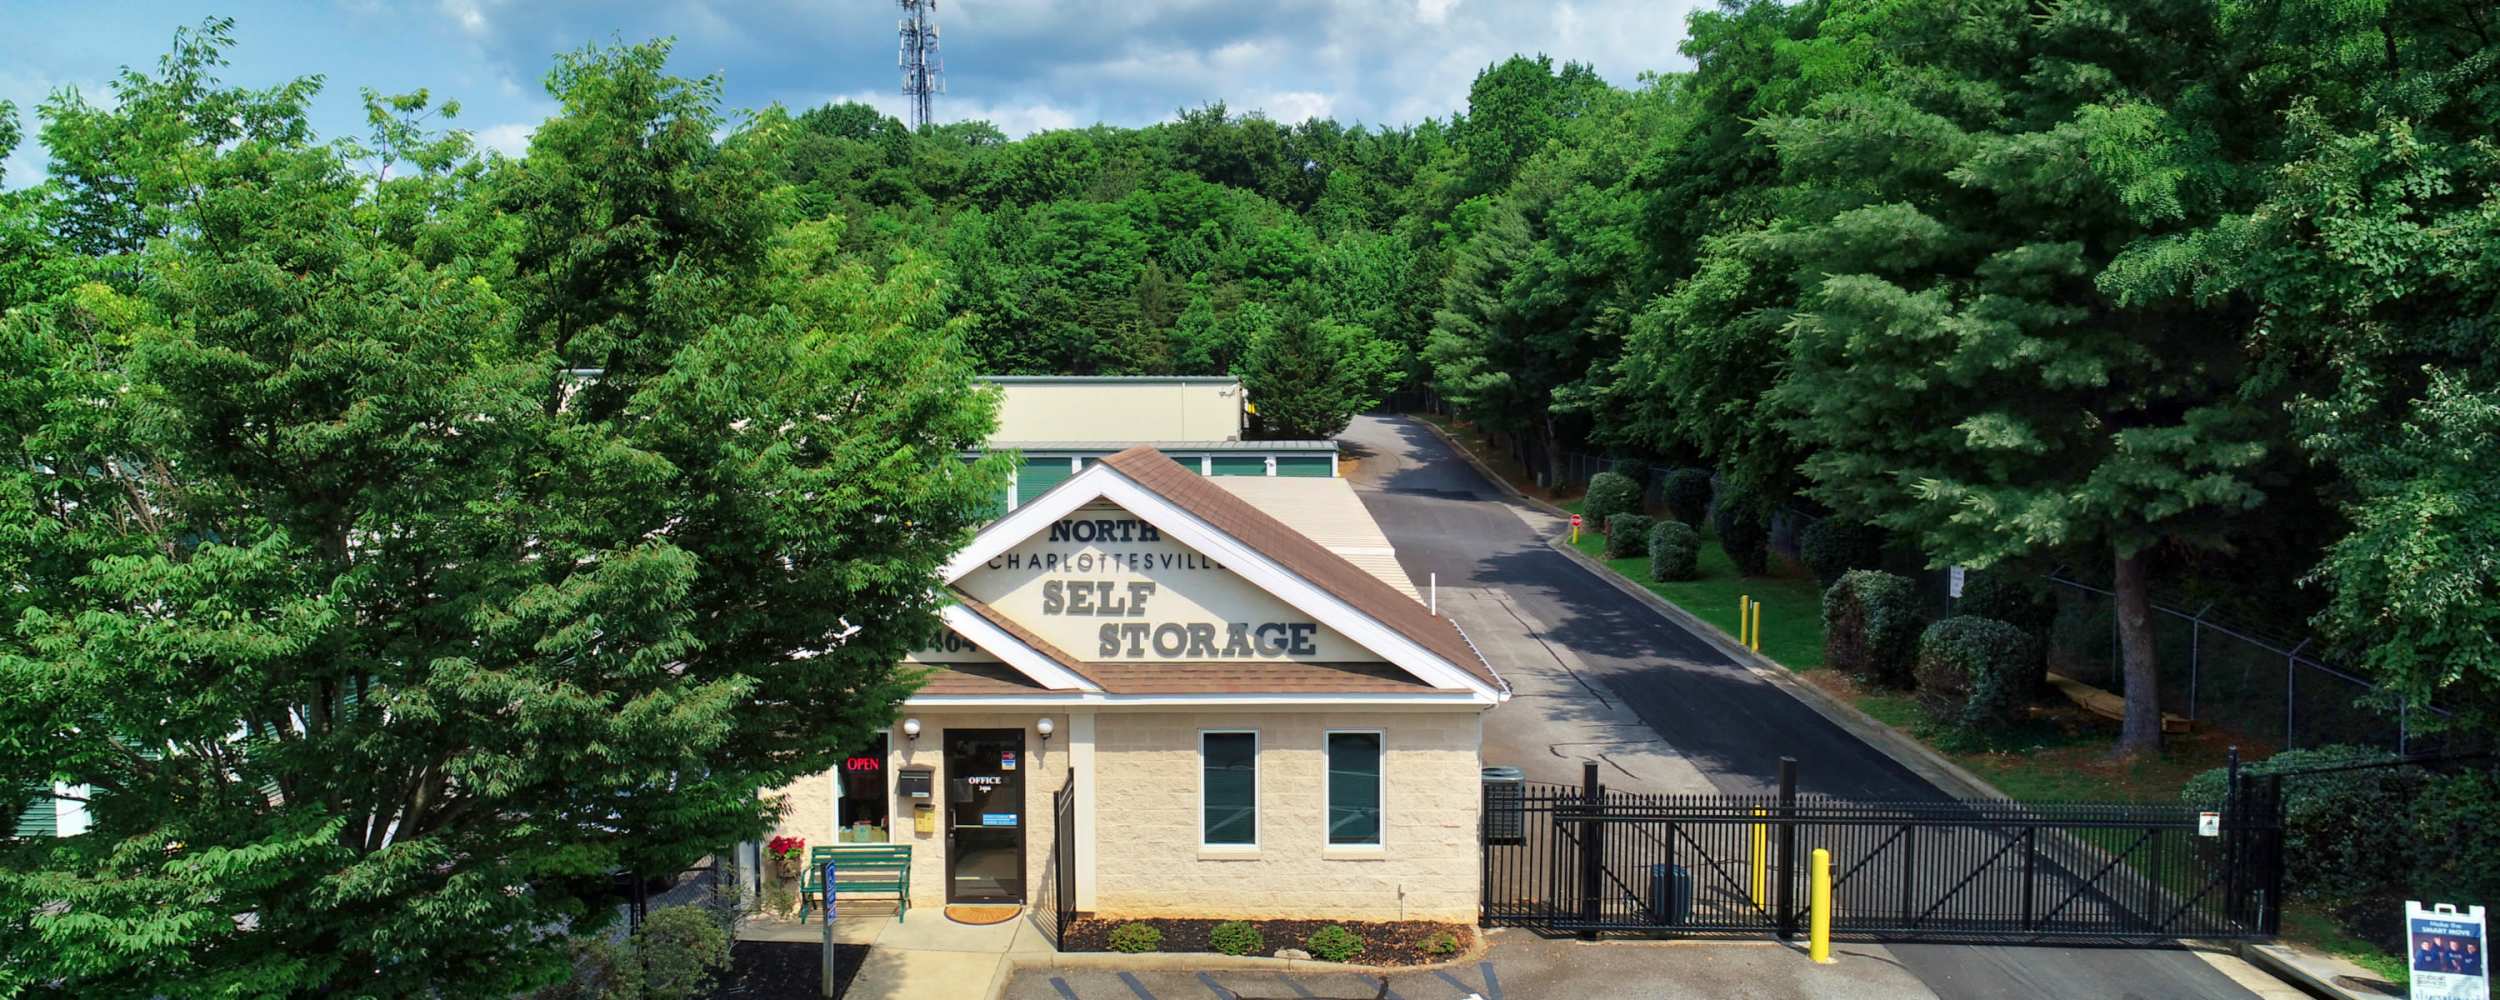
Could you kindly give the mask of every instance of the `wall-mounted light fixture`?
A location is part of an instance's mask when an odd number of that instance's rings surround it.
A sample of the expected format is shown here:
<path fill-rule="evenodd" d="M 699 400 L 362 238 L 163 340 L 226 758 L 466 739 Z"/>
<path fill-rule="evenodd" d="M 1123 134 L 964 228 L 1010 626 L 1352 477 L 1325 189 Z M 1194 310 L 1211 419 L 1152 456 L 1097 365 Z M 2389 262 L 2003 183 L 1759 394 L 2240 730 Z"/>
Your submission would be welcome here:
<path fill-rule="evenodd" d="M 903 723 L 903 731 L 908 740 L 916 741 L 921 733 L 921 722 L 915 718 L 906 718 Z"/>
<path fill-rule="evenodd" d="M 1036 725 L 1037 732 L 1043 741 L 1048 741 L 1055 731 L 1054 721 L 1046 716 L 1039 719 Z"/>

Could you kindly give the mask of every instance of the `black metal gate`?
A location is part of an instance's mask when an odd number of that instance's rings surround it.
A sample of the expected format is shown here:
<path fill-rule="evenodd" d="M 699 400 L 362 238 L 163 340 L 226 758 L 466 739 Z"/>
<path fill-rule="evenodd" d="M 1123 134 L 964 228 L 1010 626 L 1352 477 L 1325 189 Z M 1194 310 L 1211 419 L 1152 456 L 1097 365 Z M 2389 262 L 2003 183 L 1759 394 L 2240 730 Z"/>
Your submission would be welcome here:
<path fill-rule="evenodd" d="M 2138 942 L 2271 936 L 2278 930 L 2282 846 L 2279 783 L 2242 786 L 2211 825 L 2192 807 L 2157 803 L 2024 803 L 2004 801 L 1859 802 L 1794 794 L 1793 769 L 1784 769 L 1780 796 L 1667 796 L 1610 792 L 1598 785 L 1592 765 L 1585 785 L 1505 787 L 1485 798 L 1482 923 L 1583 934 L 1796 933 L 1805 921 L 1814 849 L 1830 851 L 1834 933 L 1879 939 Z"/>
<path fill-rule="evenodd" d="M 1062 788 L 1053 794 L 1053 832 L 1051 892 L 1047 895 L 1053 908 L 1048 923 L 1055 947 L 1065 949 L 1068 930 L 1076 918 L 1075 867 L 1075 798 L 1076 776 L 1071 772 Z"/>

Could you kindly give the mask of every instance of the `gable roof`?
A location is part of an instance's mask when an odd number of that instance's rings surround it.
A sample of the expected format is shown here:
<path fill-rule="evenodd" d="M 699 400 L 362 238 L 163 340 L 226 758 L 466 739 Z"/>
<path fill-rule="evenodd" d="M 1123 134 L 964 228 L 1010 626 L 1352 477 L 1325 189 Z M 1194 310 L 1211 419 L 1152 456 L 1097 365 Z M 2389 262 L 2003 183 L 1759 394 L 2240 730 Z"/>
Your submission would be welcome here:
<path fill-rule="evenodd" d="M 1425 606 L 1246 501 L 1167 458 L 1154 448 L 1139 445 L 1104 458 L 1101 463 L 1272 559 L 1291 572 L 1468 673 L 1496 691 L 1507 687 L 1450 619 L 1435 616 Z"/>

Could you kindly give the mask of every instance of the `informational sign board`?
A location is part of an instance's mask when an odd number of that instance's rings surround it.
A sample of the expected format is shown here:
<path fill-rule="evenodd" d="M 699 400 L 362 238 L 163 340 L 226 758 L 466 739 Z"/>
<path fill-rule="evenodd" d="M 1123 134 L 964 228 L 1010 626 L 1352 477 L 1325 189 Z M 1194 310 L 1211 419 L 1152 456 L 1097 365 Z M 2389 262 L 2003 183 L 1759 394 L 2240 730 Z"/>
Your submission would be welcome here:
<path fill-rule="evenodd" d="M 1960 566 L 1953 566 L 1948 569 L 1948 580 L 1949 598 L 1960 599 L 1963 595 L 1966 573 L 1965 569 Z"/>
<path fill-rule="evenodd" d="M 1583 525 L 1582 515 L 1574 514 L 1570 518 L 1570 526 L 1576 529 Z"/>
<path fill-rule="evenodd" d="M 2202 837 L 2216 837 L 2220 835 L 2221 816 L 2219 812 L 2206 811 L 2199 813 L 2198 824 L 2198 835 Z"/>
<path fill-rule="evenodd" d="M 1013 771 L 1017 769 L 1018 764 L 1016 751 L 1002 751 L 1000 767 L 1002 771 Z"/>
<path fill-rule="evenodd" d="M 2412 1000 L 2490 1000 L 2485 908 L 2477 904 L 2461 912 L 2452 904 L 2423 905 L 2409 900 L 2405 910 Z"/>
<path fill-rule="evenodd" d="M 1012 827 L 1018 825 L 1018 815 L 1013 813 L 983 813 L 982 818 L 982 825 L 989 827 Z"/>

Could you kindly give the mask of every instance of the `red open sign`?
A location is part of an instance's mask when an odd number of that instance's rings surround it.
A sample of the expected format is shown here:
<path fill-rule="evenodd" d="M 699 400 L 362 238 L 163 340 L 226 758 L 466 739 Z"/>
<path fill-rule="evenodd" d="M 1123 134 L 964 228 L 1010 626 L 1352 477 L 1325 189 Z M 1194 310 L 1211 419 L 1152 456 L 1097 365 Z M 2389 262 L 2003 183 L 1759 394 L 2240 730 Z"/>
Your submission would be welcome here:
<path fill-rule="evenodd" d="M 846 760 L 845 769 L 852 772 L 873 771 L 881 770 L 882 764 L 882 758 L 874 756 L 853 756 Z"/>

